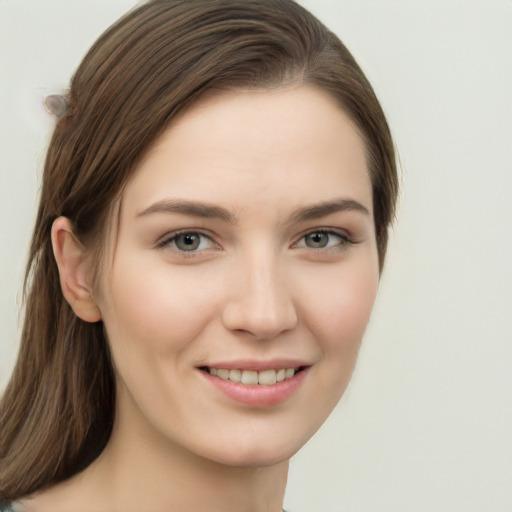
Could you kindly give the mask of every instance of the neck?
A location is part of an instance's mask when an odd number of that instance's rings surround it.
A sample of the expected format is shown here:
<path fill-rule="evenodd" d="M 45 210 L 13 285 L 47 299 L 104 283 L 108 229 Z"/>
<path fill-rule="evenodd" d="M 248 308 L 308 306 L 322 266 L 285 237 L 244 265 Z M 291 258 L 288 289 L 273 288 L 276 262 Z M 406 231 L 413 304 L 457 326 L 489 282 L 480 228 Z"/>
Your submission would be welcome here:
<path fill-rule="evenodd" d="M 162 452 L 158 453 L 150 453 L 145 446 L 143 451 L 134 446 L 128 450 L 124 447 L 122 452 L 112 443 L 95 465 L 97 479 L 113 509 L 125 512 L 137 512 L 141 510 L 166 510 L 170 511 L 199 510 L 206 512 L 281 512 L 288 470 L 288 461 L 263 468 L 232 467 L 208 460 L 182 450 L 173 450 L 172 456 L 163 456 Z"/>
<path fill-rule="evenodd" d="M 265 467 L 235 467 L 213 461 L 191 452 L 150 429 L 143 418 L 130 416 L 130 422 L 119 420 L 119 415 L 110 440 L 102 455 L 83 473 L 89 473 L 91 485 L 97 489 L 97 496 L 112 510 L 127 512 L 138 512 L 142 510 L 166 510 L 170 511 L 199 510 L 206 512 L 280 512 L 282 508 L 288 470 L 288 460 Z"/>

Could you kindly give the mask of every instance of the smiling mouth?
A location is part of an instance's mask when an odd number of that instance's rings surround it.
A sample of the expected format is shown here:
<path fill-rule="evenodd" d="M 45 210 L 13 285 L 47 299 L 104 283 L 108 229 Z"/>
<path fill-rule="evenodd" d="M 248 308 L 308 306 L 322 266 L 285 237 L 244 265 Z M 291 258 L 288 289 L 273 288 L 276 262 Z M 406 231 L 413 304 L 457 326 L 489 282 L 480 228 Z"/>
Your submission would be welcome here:
<path fill-rule="evenodd" d="M 260 371 L 236 369 L 214 368 L 205 366 L 199 369 L 221 379 L 249 386 L 271 386 L 284 381 L 291 379 L 298 373 L 306 369 L 306 366 L 294 368 L 269 369 Z"/>

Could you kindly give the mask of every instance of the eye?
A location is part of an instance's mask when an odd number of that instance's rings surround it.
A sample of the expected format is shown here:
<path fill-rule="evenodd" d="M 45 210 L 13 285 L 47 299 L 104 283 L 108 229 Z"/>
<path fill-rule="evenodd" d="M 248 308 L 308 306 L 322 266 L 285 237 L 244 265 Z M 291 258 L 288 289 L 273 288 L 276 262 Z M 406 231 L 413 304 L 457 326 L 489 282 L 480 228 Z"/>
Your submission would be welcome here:
<path fill-rule="evenodd" d="M 218 245 L 208 236 L 202 233 L 191 231 L 180 231 L 182 232 L 173 233 L 163 238 L 157 245 L 158 248 L 169 248 L 176 251 L 187 253 L 201 252 L 205 250 L 218 248 Z"/>
<path fill-rule="evenodd" d="M 323 249 L 330 249 L 343 248 L 350 243 L 353 243 L 347 235 L 333 231 L 325 230 L 316 230 L 303 236 L 295 246 L 300 248 Z"/>

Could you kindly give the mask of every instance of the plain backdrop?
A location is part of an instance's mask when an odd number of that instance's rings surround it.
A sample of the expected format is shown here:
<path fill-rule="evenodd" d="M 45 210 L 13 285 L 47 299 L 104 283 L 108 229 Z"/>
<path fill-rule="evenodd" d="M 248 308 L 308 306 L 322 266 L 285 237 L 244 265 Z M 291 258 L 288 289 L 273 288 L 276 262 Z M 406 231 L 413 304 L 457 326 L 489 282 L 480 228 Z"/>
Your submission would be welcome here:
<path fill-rule="evenodd" d="M 428 0 L 303 0 L 304 4 L 334 30 L 352 51 L 374 85 L 394 132 L 402 166 L 402 198 L 375 311 L 367 332 L 356 371 L 345 396 L 324 427 L 292 461 L 285 507 L 291 512 L 512 512 L 512 0 L 448 1 Z M 22 277 L 38 192 L 38 181 L 53 123 L 40 106 L 43 94 L 67 88 L 71 74 L 91 44 L 106 27 L 135 3 L 129 0 L 0 0 L 0 388 L 5 386 L 15 358 L 18 334 L 18 315 Z"/>

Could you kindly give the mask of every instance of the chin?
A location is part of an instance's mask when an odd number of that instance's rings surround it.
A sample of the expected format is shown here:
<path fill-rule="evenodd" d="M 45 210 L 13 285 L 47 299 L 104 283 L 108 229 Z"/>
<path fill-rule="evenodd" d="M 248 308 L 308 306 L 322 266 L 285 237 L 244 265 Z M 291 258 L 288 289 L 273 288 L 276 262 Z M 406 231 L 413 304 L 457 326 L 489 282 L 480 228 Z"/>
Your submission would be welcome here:
<path fill-rule="evenodd" d="M 204 454 L 207 458 L 221 464 L 234 467 L 255 468 L 267 467 L 279 464 L 287 461 L 300 450 L 310 437 L 293 440 L 288 437 L 285 439 L 280 436 L 266 437 L 268 438 L 261 437 L 257 439 L 249 435 L 249 438 L 243 442 L 239 439 L 228 442 L 226 449 L 216 450 L 216 453 Z"/>
<path fill-rule="evenodd" d="M 260 451 L 255 451 L 247 453 L 241 452 L 235 453 L 234 449 L 232 453 L 225 454 L 221 457 L 216 457 L 213 461 L 227 466 L 253 469 L 273 466 L 288 461 L 299 448 L 295 451 L 287 453 L 263 453 Z"/>

